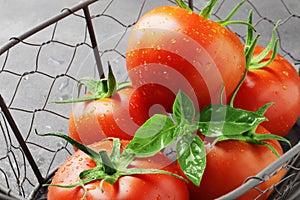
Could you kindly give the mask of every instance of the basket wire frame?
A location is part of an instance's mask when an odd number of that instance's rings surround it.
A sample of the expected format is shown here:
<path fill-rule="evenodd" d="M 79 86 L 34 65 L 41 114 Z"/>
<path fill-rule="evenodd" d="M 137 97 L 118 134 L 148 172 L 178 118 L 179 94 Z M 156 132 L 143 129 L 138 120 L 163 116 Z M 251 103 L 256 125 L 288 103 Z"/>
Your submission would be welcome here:
<path fill-rule="evenodd" d="M 120 48 L 126 41 L 130 29 L 147 9 L 147 5 L 151 5 L 150 0 L 135 0 L 138 14 L 134 20 L 126 23 L 114 16 L 110 9 L 117 0 L 104 1 L 86 0 L 70 8 L 65 8 L 58 14 L 17 37 L 12 37 L 10 41 L 0 48 L 0 60 L 3 64 L 0 70 L 0 77 L 4 75 L 16 77 L 15 87 L 9 94 L 0 92 L 0 104 L 1 110 L 0 127 L 3 137 L 0 141 L 5 143 L 5 153 L 0 153 L 0 180 L 5 184 L 0 184 L 0 199 L 46 199 L 46 189 L 41 187 L 41 184 L 46 183 L 53 175 L 57 167 L 67 155 L 72 153 L 71 147 L 67 143 L 57 140 L 54 146 L 47 144 L 39 144 L 33 136 L 35 126 L 40 115 L 44 114 L 52 116 L 67 123 L 70 107 L 63 113 L 47 104 L 59 96 L 55 91 L 62 92 L 68 87 L 68 92 L 74 92 L 70 82 L 77 83 L 82 74 L 74 72 L 73 66 L 76 62 L 76 57 L 81 48 L 87 47 L 91 65 L 91 70 L 94 77 L 103 78 L 106 70 L 102 63 L 106 59 L 117 57 L 112 64 L 119 65 L 124 64 L 125 56 L 125 50 Z M 253 177 L 249 177 L 242 186 L 218 199 L 234 199 L 256 186 L 267 178 L 277 173 L 284 168 L 288 169 L 286 175 L 279 184 L 268 189 L 273 189 L 270 199 L 298 199 L 300 192 L 300 153 L 299 132 L 299 123 L 292 129 L 296 132 L 287 136 L 292 143 L 294 148 L 286 149 L 286 153 L 260 173 Z M 16 103 L 20 96 L 19 91 L 23 89 L 23 83 L 33 75 L 37 75 L 46 79 L 50 79 L 48 90 L 42 98 L 42 104 L 33 108 L 21 107 Z M 61 46 L 64 50 L 71 49 L 71 55 L 64 71 L 55 73 L 50 70 L 42 70 L 41 58 L 44 50 L 51 45 Z M 83 20 L 85 25 L 82 40 L 73 44 L 56 39 L 61 22 L 72 17 Z M 11 52 L 18 46 L 24 46 L 36 49 L 34 68 L 20 72 L 19 69 L 10 68 L 12 57 Z M 105 41 L 101 41 L 96 33 L 97 21 L 103 18 L 109 19 L 122 28 L 121 34 L 117 34 L 117 39 L 113 37 L 114 45 L 102 48 L 102 43 L 105 47 Z M 293 11 L 286 0 L 278 0 L 277 3 L 281 5 L 286 15 L 279 26 L 278 37 L 283 37 L 280 28 L 292 21 L 300 24 L 300 13 Z M 274 19 L 264 16 L 253 1 L 247 0 L 246 9 L 253 9 L 257 17 L 254 27 L 259 27 L 265 23 L 272 27 L 277 23 Z M 283 39 L 280 39 L 280 53 L 292 62 L 296 68 L 300 62 L 299 56 L 286 46 Z M 228 1 L 222 0 L 218 5 L 213 14 L 214 19 L 220 19 L 223 15 L 222 11 L 229 4 L 236 5 L 237 1 Z M 49 166 L 45 170 L 41 170 L 41 162 L 36 154 L 38 150 L 52 153 L 48 161 Z M 44 40 L 40 42 L 31 42 L 30 38 L 51 27 L 50 40 Z M 28 129 L 24 129 L 19 119 L 22 114 L 31 116 L 29 120 L 24 120 L 30 124 Z M 187 4 L 196 11 L 200 10 L 204 4 L 190 0 Z M 228 27 L 238 34 L 241 40 L 245 40 L 245 32 L 233 26 Z M 98 4 L 104 8 L 100 13 L 90 14 L 94 11 L 92 6 Z M 162 0 L 162 4 L 175 4 L 173 0 Z M 118 73 L 120 80 L 124 75 L 124 70 Z M 53 60 L 54 64 L 60 64 L 59 60 Z M 12 169 L 7 176 L 8 167 Z M 268 191 L 259 191 L 263 194 Z M 43 128 L 47 130 L 48 125 Z M 101 26 L 104 30 L 107 27 Z"/>

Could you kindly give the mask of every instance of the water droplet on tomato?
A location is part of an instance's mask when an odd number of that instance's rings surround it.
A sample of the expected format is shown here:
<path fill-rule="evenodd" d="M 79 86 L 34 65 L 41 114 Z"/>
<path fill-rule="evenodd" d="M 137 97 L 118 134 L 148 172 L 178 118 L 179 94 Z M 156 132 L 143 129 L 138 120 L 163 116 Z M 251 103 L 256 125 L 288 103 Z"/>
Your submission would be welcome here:
<path fill-rule="evenodd" d="M 91 186 L 87 188 L 88 191 L 93 190 L 97 189 L 96 188 L 96 186 L 94 185 Z"/>
<path fill-rule="evenodd" d="M 61 170 L 62 174 L 65 170 L 65 167 L 62 167 Z"/>
<path fill-rule="evenodd" d="M 189 42 L 190 40 L 188 38 L 184 37 L 183 39 L 185 42 Z"/>
<path fill-rule="evenodd" d="M 92 168 L 96 166 L 95 163 L 91 162 L 89 162 L 85 165 Z"/>
<path fill-rule="evenodd" d="M 100 116 L 100 120 L 101 119 L 105 118 L 105 114 L 101 114 Z"/>
<path fill-rule="evenodd" d="M 79 158 L 81 156 L 79 154 L 75 154 L 75 158 Z"/>
<path fill-rule="evenodd" d="M 283 90 L 287 90 L 287 86 L 285 85 L 282 86 Z"/>
<path fill-rule="evenodd" d="M 207 69 L 210 69 L 212 65 L 211 63 L 208 63 L 205 65 Z"/>
<path fill-rule="evenodd" d="M 286 76 L 289 76 L 289 73 L 286 71 L 281 72 Z"/>
<path fill-rule="evenodd" d="M 148 65 L 145 65 L 144 67 L 144 71 L 147 71 L 145 72 L 149 71 Z M 137 95 L 134 95 L 134 97 L 137 97 Z M 160 56 L 159 55 L 159 57 L 160 57 Z"/>

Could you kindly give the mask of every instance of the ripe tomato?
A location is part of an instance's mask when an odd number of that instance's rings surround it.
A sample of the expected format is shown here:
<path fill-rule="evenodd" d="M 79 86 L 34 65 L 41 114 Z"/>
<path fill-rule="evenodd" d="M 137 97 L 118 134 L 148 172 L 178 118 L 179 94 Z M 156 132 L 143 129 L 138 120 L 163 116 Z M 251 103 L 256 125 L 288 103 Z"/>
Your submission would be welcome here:
<path fill-rule="evenodd" d="M 189 185 L 191 199 L 199 199 L 212 200 L 224 195 L 238 187 L 245 182 L 248 177 L 254 176 L 260 172 L 266 167 L 276 160 L 277 156 L 267 147 L 250 143 L 232 140 L 218 142 L 213 148 L 206 146 L 207 155 L 206 160 L 207 158 L 206 168 L 199 188 L 191 183 Z M 284 174 L 284 170 L 278 174 L 270 178 L 268 181 L 264 182 L 257 187 L 264 190 L 279 182 Z M 257 198 L 261 193 L 254 189 L 252 189 L 239 198 L 244 200 L 247 199 L 251 200 Z M 279 153 L 280 155 L 284 154 L 278 141 L 273 140 L 265 141 L 273 146 Z M 257 133 L 265 134 L 269 133 L 266 129 L 261 126 L 258 126 Z M 261 199 L 265 199 L 269 193 L 260 198 Z"/>
<path fill-rule="evenodd" d="M 86 184 L 85 186 L 88 190 L 86 200 L 105 200 L 112 199 L 116 200 L 119 199 L 126 200 L 136 199 L 136 198 L 145 200 L 162 199 L 172 199 L 189 200 L 189 194 L 186 183 L 182 180 L 171 175 L 159 174 L 142 174 L 138 175 L 129 175 L 121 176 L 113 185 L 106 182 L 103 183 L 103 193 L 100 188 L 100 179 Z M 52 184 L 69 185 L 78 183 L 78 177 L 81 172 L 85 170 L 90 169 L 96 166 L 95 162 L 82 151 L 78 150 L 63 164 L 58 169 L 52 181 Z M 140 159 L 136 159 L 127 167 L 141 168 L 145 169 L 149 168 L 154 169 L 161 169 L 175 173 L 178 173 L 178 169 L 176 165 L 169 160 L 165 155 L 159 153 L 152 157 Z M 49 186 L 48 195 L 48 200 L 80 200 L 83 196 L 84 191 L 82 187 L 66 188 L 62 188 L 54 186 Z M 88 146 L 97 152 L 105 148 L 110 154 L 112 147 L 112 141 L 105 141 L 103 142 L 98 142 Z"/>
<path fill-rule="evenodd" d="M 175 94 L 181 89 L 193 100 L 196 107 L 201 108 L 211 103 L 219 103 L 220 95 L 222 87 L 224 84 L 226 97 L 232 94 L 239 82 L 245 70 L 245 58 L 242 44 L 239 39 L 234 33 L 215 22 L 208 20 L 193 12 L 174 6 L 163 6 L 154 9 L 142 16 L 133 29 L 128 42 L 126 63 L 129 76 L 134 86 L 139 86 L 152 83 L 164 86 L 164 91 L 168 90 Z M 170 98 L 170 107 L 172 106 L 174 99 Z"/>
<path fill-rule="evenodd" d="M 166 102 L 161 101 L 159 102 L 160 106 L 156 106 L 157 102 L 157 97 L 163 96 L 166 93 L 161 93 L 161 90 L 152 90 L 153 87 L 143 86 L 138 88 L 128 87 L 123 88 L 108 98 L 100 98 L 102 99 L 74 103 L 70 116 L 69 123 L 69 136 L 74 139 L 86 145 L 96 142 L 108 137 L 116 137 L 122 139 L 131 139 L 138 128 L 152 115 L 156 113 L 165 113 Z M 159 86 L 155 88 L 162 87 Z"/>
<path fill-rule="evenodd" d="M 285 136 L 295 123 L 300 113 L 300 79 L 296 70 L 288 61 L 278 54 L 275 59 L 270 65 L 269 65 L 259 69 L 250 69 L 243 84 L 237 94 L 234 101 L 234 106 L 248 110 L 255 111 L 263 105 L 269 102 L 274 102 L 275 104 L 270 107 L 265 114 L 269 121 L 263 122 L 262 125 L 267 128 L 270 132 L 281 136 Z M 253 58 L 265 49 L 264 48 L 259 46 L 255 48 Z M 272 53 L 270 53 L 262 62 L 269 60 Z"/>

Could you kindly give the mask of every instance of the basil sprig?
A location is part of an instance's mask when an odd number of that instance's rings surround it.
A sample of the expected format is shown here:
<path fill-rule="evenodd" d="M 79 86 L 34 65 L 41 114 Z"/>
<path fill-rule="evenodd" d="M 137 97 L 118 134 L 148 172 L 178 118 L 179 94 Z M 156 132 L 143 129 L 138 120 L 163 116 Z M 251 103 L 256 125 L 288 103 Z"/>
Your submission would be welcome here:
<path fill-rule="evenodd" d="M 201 112 L 196 115 L 193 103 L 188 96 L 179 90 L 173 105 L 173 115 L 167 115 L 157 114 L 153 116 L 143 125 L 138 129 L 134 137 L 125 149 L 137 157 L 147 157 L 155 154 L 172 144 L 176 144 L 176 155 L 180 166 L 185 175 L 196 185 L 199 186 L 206 166 L 206 153 L 204 143 L 197 133 L 199 130 L 205 137 L 214 138 L 213 146 L 219 141 L 230 140 L 237 140 L 266 146 L 279 157 L 279 154 L 274 147 L 262 140 L 273 139 L 283 141 L 289 143 L 285 138 L 271 134 L 259 134 L 255 133 L 257 126 L 262 122 L 268 119 L 263 115 L 268 108 L 272 103 L 266 104 L 255 112 L 235 108 L 228 105 L 217 104 L 205 107 Z"/>

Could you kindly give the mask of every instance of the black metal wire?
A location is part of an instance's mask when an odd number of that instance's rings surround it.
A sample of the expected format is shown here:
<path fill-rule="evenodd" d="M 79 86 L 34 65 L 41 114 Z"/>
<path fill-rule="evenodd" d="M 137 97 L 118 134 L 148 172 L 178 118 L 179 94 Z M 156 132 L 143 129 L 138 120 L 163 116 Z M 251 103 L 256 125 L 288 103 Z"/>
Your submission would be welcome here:
<path fill-rule="evenodd" d="M 0 175 L 5 174 L 3 179 L 4 185 L 0 183 L 0 199 L 24 199 L 24 197 L 34 199 L 36 194 L 39 193 L 39 199 L 45 199 L 44 190 L 39 183 L 48 181 L 55 172 L 60 153 L 72 154 L 65 142 L 59 146 L 49 146 L 35 142 L 33 131 L 38 120 L 38 115 L 49 116 L 54 116 L 59 120 L 68 120 L 68 112 L 64 113 L 54 108 L 49 102 L 54 99 L 53 95 L 57 90 L 56 86 L 63 78 L 77 84 L 79 76 L 77 73 L 78 68 L 76 61 L 78 55 L 81 49 L 87 48 L 93 52 L 93 62 L 95 60 L 99 76 L 103 75 L 102 64 L 104 57 L 110 54 L 115 54 L 125 60 L 125 52 L 118 48 L 122 45 L 128 33 L 145 11 L 145 6 L 152 0 L 144 0 L 138 5 L 137 18 L 129 22 L 124 22 L 122 18 L 115 17 L 110 13 L 117 0 L 111 0 L 107 3 L 102 11 L 96 12 L 89 8 L 91 4 L 95 5 L 98 0 L 87 0 L 71 8 L 64 8 L 61 13 L 46 21 L 17 37 L 12 37 L 10 41 L 0 48 L 0 61 L 2 65 L 0 69 L 0 75 L 12 77 L 13 82 L 15 86 L 10 92 L 4 102 L 0 93 L 1 109 L 1 116 L 6 116 L 0 119 L 0 124 L 3 140 L 6 144 L 7 151 L 0 159 L 0 164 L 8 161 L 11 175 L 7 175 L 1 165 Z M 49 80 L 49 86 L 45 95 L 36 95 L 35 98 L 41 98 L 41 105 L 28 108 L 21 104 L 17 103 L 20 97 L 20 91 L 24 90 L 23 86 L 26 78 L 36 76 Z M 297 194 L 297 188 L 299 185 L 299 156 L 289 162 L 285 167 L 289 173 L 276 187 L 271 197 L 284 199 L 291 195 L 291 191 Z M 66 62 L 66 66 L 62 72 L 57 74 L 51 74 L 48 70 L 54 66 L 48 65 L 46 70 L 43 69 L 42 60 L 44 49 L 55 45 L 59 45 L 66 48 L 70 48 L 70 57 Z M 99 42 L 103 42 L 95 32 L 95 19 L 113 20 L 122 30 L 120 35 L 115 44 L 108 48 L 104 49 L 99 46 Z M 55 37 L 59 33 L 60 23 L 63 19 L 72 17 L 84 21 L 86 25 L 83 29 L 84 37 L 80 39 L 74 44 L 59 39 Z M 26 47 L 30 51 L 37 49 L 33 61 L 35 61 L 32 69 L 26 70 L 11 69 L 11 63 L 15 58 L 14 49 L 21 45 Z M 271 25 L 275 24 L 274 19 L 264 15 L 262 10 L 256 8 L 257 2 L 249 0 L 245 4 L 247 10 L 252 9 L 256 16 L 256 20 L 253 26 L 258 27 L 265 22 Z M 282 9 L 286 10 L 288 14 L 282 21 L 278 29 L 278 37 L 281 38 L 284 33 L 281 29 L 283 25 L 293 20 L 300 20 L 300 16 L 292 11 L 285 0 L 279 0 L 282 4 Z M 32 155 L 32 149 L 49 153 L 48 158 L 48 165 L 42 174 L 36 163 L 36 155 Z M 290 59 L 295 66 L 300 63 L 300 57 L 290 52 L 291 50 L 286 47 L 285 41 L 281 40 L 280 45 L 280 49 L 284 54 L 285 57 Z M 44 29 L 52 25 L 53 27 L 50 38 L 41 41 L 27 40 Z M 232 1 L 224 0 L 220 0 L 217 8 L 212 16 L 220 20 L 224 14 L 229 14 L 224 8 Z M 24 127 L 18 125 L 22 123 L 16 114 L 26 115 L 29 120 L 29 128 L 24 131 L 18 130 Z M 200 10 L 199 2 L 190 0 L 186 3 L 197 12 Z M 245 184 L 252 184 L 256 181 L 261 181 L 262 177 L 249 177 Z M 244 32 L 235 31 L 243 42 L 245 36 Z M 162 3 L 169 3 L 176 4 L 173 0 L 162 0 Z M 98 33 L 105 32 L 106 27 L 100 26 L 101 27 Z M 298 137 L 291 137 L 290 140 L 297 141 Z M 235 30 L 235 26 L 229 26 L 230 29 Z M 13 133 L 19 141 L 16 143 Z M 43 123 L 53 123 L 50 120 Z M 38 183 L 31 179 L 38 179 Z M 39 87 L 38 84 L 31 87 Z M 27 94 L 30 96 L 36 94 Z M 261 191 L 262 194 L 266 191 Z"/>
<path fill-rule="evenodd" d="M 27 146 L 22 136 L 20 131 L 17 126 L 8 108 L 4 102 L 4 100 L 0 93 L 0 105 L 1 109 L 14 133 L 16 137 L 30 164 L 39 183 L 43 183 L 44 179 L 41 174 L 36 163 L 35 162 L 32 155 Z"/>

